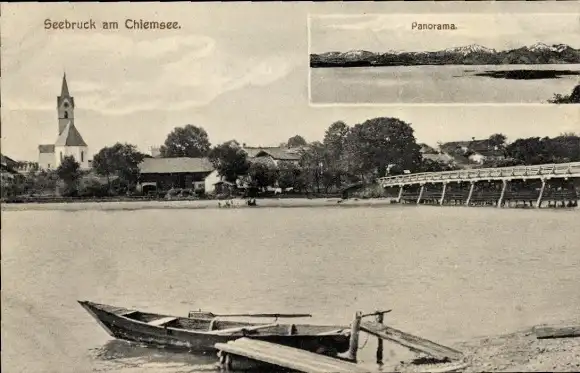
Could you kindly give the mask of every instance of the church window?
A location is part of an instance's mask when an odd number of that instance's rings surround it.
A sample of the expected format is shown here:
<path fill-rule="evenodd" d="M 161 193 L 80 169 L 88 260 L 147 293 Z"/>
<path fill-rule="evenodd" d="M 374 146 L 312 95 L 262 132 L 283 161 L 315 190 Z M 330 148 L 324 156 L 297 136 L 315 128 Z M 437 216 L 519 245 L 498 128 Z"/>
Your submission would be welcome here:
<path fill-rule="evenodd" d="M 64 118 L 68 118 L 68 111 L 65 111 L 64 114 Z"/>
<path fill-rule="evenodd" d="M 61 163 L 63 159 L 63 155 L 61 151 L 60 153 L 60 157 Z"/>
<path fill-rule="evenodd" d="M 70 107 L 69 106 L 69 105 L 66 101 L 64 104 L 65 109 L 66 108 Z"/>
<path fill-rule="evenodd" d="M 81 162 L 84 162 L 84 151 L 81 151 Z"/>

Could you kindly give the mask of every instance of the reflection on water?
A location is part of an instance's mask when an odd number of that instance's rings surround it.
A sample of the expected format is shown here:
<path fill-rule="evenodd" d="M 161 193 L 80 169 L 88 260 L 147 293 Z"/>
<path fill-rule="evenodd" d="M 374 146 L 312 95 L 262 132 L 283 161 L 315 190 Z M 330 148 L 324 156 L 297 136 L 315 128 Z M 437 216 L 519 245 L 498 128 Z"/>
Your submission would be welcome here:
<path fill-rule="evenodd" d="M 217 359 L 215 355 L 209 354 L 204 355 L 191 353 L 182 349 L 173 349 L 134 343 L 118 340 L 112 340 L 107 342 L 102 346 L 91 350 L 91 354 L 94 359 L 100 362 L 103 367 L 100 371 L 107 371 L 124 372 L 129 369 L 137 369 L 142 370 L 147 368 L 153 371 L 173 372 L 177 373 L 182 372 L 195 372 L 220 371 L 216 363 Z"/>

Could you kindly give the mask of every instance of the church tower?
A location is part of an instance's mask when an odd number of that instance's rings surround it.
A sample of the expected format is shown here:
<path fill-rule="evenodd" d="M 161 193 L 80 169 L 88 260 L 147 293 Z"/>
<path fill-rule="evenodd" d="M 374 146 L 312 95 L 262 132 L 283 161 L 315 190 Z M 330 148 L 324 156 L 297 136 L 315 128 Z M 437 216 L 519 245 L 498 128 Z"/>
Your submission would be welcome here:
<path fill-rule="evenodd" d="M 57 98 L 58 124 L 59 122 L 58 134 L 60 135 L 66 127 L 69 122 L 74 126 L 74 98 L 70 95 L 66 78 L 66 72 L 63 76 L 61 91 L 61 94 Z"/>

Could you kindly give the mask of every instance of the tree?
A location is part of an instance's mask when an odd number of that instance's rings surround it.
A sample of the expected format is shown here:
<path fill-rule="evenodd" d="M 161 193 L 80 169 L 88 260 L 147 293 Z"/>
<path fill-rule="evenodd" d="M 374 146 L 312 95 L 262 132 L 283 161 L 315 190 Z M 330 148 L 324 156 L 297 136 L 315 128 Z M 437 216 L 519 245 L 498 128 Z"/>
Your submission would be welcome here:
<path fill-rule="evenodd" d="M 80 164 L 76 162 L 73 156 L 65 156 L 56 171 L 59 178 L 64 182 L 65 186 L 65 192 L 62 194 L 69 195 L 76 195 L 78 190 L 78 185 L 77 184 L 82 174 L 80 170 Z"/>
<path fill-rule="evenodd" d="M 167 137 L 163 146 L 161 146 L 160 150 L 162 157 L 205 157 L 209 153 L 211 145 L 209 141 L 207 132 L 203 128 L 194 126 L 189 124 L 183 127 L 176 127 Z"/>
<path fill-rule="evenodd" d="M 251 178 L 253 184 L 258 188 L 263 189 L 267 187 L 275 184 L 277 177 L 277 171 L 278 171 L 275 167 L 259 162 L 255 162 L 250 165 L 248 172 Z"/>
<path fill-rule="evenodd" d="M 307 145 L 307 141 L 301 136 L 300 135 L 296 135 L 288 139 L 287 144 L 288 147 L 291 148 L 303 146 Z"/>
<path fill-rule="evenodd" d="M 421 159 L 420 147 L 416 142 L 411 126 L 407 123 L 395 118 L 380 117 L 368 120 L 351 128 L 346 140 L 345 158 L 350 172 L 359 176 L 363 181 L 369 177 L 381 177 L 385 175 L 389 167 L 395 166 L 399 168 L 414 171 L 419 167 Z"/>
<path fill-rule="evenodd" d="M 307 150 L 302 153 L 299 163 L 303 171 L 303 179 L 305 184 L 313 187 L 316 186 L 315 191 L 320 192 L 320 185 L 322 181 L 322 175 L 324 170 L 326 153 L 324 145 L 319 142 L 313 142 Z"/>
<path fill-rule="evenodd" d="M 455 166 L 441 161 L 437 161 L 430 159 L 423 159 L 420 166 L 418 170 L 420 172 L 432 172 L 451 171 L 459 169 Z"/>
<path fill-rule="evenodd" d="M 107 183 L 110 191 L 111 187 L 111 176 L 117 176 L 131 189 L 137 182 L 139 175 L 139 165 L 147 155 L 138 151 L 136 145 L 117 143 L 110 147 L 104 147 L 93 157 L 93 167 L 98 174 L 107 177 Z"/>
<path fill-rule="evenodd" d="M 218 172 L 226 181 L 234 183 L 240 175 L 244 175 L 248 172 L 250 165 L 247 158 L 247 153 L 240 147 L 239 143 L 234 140 L 232 140 L 219 145 L 215 147 L 210 151 L 209 156 L 210 160 Z"/>
<path fill-rule="evenodd" d="M 491 135 L 488 140 L 489 144 L 492 146 L 500 148 L 504 148 L 506 141 L 507 137 L 504 135 L 500 133 L 496 133 L 496 134 Z"/>
<path fill-rule="evenodd" d="M 325 133 L 323 143 L 327 150 L 331 158 L 335 161 L 339 161 L 343 153 L 346 141 L 350 128 L 345 123 L 341 121 L 337 121 L 329 126 Z"/>
<path fill-rule="evenodd" d="M 350 129 L 343 121 L 337 121 L 329 126 L 325 133 L 323 144 L 326 149 L 326 162 L 329 168 L 333 169 L 333 173 L 335 174 L 337 181 L 337 186 L 342 185 L 342 177 L 347 175 L 348 165 L 348 158 L 345 153 L 347 144 L 346 144 Z"/>
<path fill-rule="evenodd" d="M 301 175 L 301 171 L 299 167 L 290 162 L 280 162 L 278 166 L 278 186 L 283 189 L 292 188 L 298 191 L 302 190 L 304 186 L 302 182 Z"/>

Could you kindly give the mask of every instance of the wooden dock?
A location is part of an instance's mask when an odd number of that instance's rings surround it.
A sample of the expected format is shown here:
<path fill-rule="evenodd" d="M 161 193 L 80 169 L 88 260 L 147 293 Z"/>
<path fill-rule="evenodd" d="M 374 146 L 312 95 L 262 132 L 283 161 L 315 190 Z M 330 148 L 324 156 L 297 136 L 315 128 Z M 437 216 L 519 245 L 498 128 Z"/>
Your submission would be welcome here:
<path fill-rule="evenodd" d="M 379 338 L 394 342 L 407 348 L 412 351 L 426 354 L 435 358 L 443 360 L 447 359 L 452 360 L 459 360 L 463 358 L 463 353 L 449 347 L 444 346 L 423 338 L 418 337 L 373 321 L 363 321 L 360 325 L 360 330 L 364 331 Z"/>
<path fill-rule="evenodd" d="M 225 343 L 217 343 L 215 346 L 222 354 L 238 356 L 292 370 L 308 373 L 366 373 L 370 372 L 354 363 L 322 355 L 299 349 L 254 339 L 245 338 L 241 338 L 236 340 Z"/>

